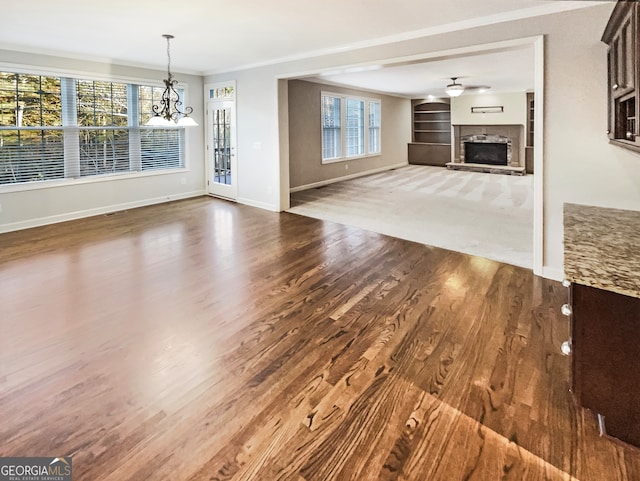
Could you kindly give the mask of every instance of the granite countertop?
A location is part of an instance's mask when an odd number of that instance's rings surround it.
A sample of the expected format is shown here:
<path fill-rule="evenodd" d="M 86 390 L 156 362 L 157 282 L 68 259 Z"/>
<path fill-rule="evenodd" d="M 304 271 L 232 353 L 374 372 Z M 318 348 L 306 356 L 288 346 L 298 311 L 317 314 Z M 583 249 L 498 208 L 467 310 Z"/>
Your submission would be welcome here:
<path fill-rule="evenodd" d="M 640 298 L 640 211 L 633 211 L 572 204 L 564 204 L 564 265 L 565 277 L 569 281 L 626 295 Z"/>

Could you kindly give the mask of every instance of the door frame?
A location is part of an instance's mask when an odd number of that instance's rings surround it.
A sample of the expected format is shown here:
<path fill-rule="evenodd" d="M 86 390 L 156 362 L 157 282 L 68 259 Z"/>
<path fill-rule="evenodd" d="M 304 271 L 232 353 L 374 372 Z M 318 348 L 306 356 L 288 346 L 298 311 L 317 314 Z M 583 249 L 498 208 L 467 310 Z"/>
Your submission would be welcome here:
<path fill-rule="evenodd" d="M 206 181 L 205 190 L 208 195 L 224 198 L 230 200 L 237 201 L 238 193 L 238 188 L 237 165 L 238 161 L 237 150 L 237 119 L 236 121 L 237 110 L 236 97 L 237 89 L 235 80 L 231 80 L 220 82 L 208 83 L 204 85 L 205 121 L 205 155 L 206 159 L 205 168 Z M 221 104 L 224 103 L 232 103 L 231 122 L 231 135 L 230 139 L 232 152 L 231 157 L 231 184 L 227 186 L 223 184 L 215 184 L 213 181 L 214 170 L 213 165 L 213 147 L 210 142 L 213 137 L 213 120 L 210 113 L 216 104 Z M 232 86 L 233 91 L 233 95 L 216 98 L 214 91 Z"/>
<path fill-rule="evenodd" d="M 532 46 L 534 50 L 534 90 L 536 102 L 534 113 L 534 146 L 533 203 L 533 273 L 546 278 L 562 280 L 562 270 L 545 266 L 544 174 L 544 157 L 544 70 L 545 48 L 544 34 L 533 36 L 462 47 L 407 56 L 397 57 L 351 65 L 342 65 L 341 69 L 354 68 L 364 68 L 374 65 L 377 69 L 382 65 L 388 65 L 437 59 L 505 48 L 516 48 L 522 46 Z M 279 74 L 275 77 L 284 85 L 279 83 L 278 98 L 279 111 L 283 112 L 279 121 L 281 142 L 287 139 L 283 130 L 288 130 L 288 119 L 285 108 L 288 104 L 286 82 L 290 80 L 320 75 L 326 71 L 336 71 L 335 67 Z M 284 148 L 280 146 L 280 172 L 281 188 L 279 210 L 286 210 L 290 208 L 289 157 L 288 146 Z"/>

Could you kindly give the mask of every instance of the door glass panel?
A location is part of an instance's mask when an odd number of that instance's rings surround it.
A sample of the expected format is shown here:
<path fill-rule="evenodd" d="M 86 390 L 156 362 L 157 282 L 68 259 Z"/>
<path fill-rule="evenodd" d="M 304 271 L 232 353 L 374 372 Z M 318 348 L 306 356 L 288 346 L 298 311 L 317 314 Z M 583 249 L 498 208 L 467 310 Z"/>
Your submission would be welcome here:
<path fill-rule="evenodd" d="M 231 176 L 231 108 L 221 108 L 213 110 L 213 134 L 214 160 L 214 182 L 221 184 L 231 185 L 232 181 Z"/>
<path fill-rule="evenodd" d="M 225 86 L 223 87 L 215 88 L 209 90 L 209 96 L 211 100 L 235 100 L 235 88 L 232 86 Z"/>

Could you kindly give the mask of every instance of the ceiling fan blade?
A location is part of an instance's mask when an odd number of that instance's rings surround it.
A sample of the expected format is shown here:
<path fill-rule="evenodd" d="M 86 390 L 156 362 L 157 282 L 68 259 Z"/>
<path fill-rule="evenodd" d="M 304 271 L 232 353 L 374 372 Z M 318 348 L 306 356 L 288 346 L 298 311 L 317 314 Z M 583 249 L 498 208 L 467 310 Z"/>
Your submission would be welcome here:
<path fill-rule="evenodd" d="M 485 91 L 490 89 L 492 87 L 485 85 L 466 85 L 465 88 L 466 91 Z"/>

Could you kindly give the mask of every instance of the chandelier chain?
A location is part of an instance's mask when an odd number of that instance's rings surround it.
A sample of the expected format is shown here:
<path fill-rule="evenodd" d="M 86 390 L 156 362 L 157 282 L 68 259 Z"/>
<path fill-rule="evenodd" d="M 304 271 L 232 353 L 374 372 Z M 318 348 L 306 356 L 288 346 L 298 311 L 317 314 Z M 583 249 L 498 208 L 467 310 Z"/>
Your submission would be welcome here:
<path fill-rule="evenodd" d="M 167 65 L 167 70 L 170 78 L 171 74 L 171 63 L 170 46 L 170 42 L 171 36 L 167 35 L 166 34 L 167 46 L 167 56 L 168 60 Z"/>

